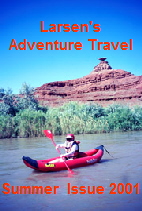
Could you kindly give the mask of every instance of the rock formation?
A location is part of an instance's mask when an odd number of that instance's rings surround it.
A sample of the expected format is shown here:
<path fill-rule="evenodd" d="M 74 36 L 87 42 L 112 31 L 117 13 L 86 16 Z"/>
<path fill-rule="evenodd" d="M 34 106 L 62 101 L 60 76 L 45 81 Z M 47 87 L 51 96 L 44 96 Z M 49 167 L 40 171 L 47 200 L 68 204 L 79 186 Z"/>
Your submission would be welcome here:
<path fill-rule="evenodd" d="M 106 60 L 106 58 L 100 58 L 100 63 L 96 66 L 95 66 L 93 71 L 88 75 L 78 79 L 73 80 L 59 81 L 55 82 L 47 83 L 36 89 L 35 96 L 40 102 L 41 104 L 54 106 L 63 104 L 63 103 L 71 101 L 92 102 L 98 103 L 103 105 L 107 105 L 114 102 L 114 101 L 119 103 L 121 102 L 135 104 L 142 104 L 142 76 L 135 76 L 129 72 L 119 69 L 113 69 Z"/>

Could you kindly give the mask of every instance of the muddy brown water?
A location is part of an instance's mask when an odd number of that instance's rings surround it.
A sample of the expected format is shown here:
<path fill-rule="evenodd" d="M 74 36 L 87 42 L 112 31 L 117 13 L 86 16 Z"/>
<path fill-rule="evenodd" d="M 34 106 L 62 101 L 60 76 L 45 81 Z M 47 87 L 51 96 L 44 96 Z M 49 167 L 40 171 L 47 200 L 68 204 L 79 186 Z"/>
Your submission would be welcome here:
<path fill-rule="evenodd" d="M 0 139 L 0 153 L 1 157 L 0 162 L 0 180 L 1 184 L 0 197 L 0 210 L 43 210 L 41 211 L 50 210 L 57 211 L 70 209 L 79 210 L 108 210 L 112 209 L 117 210 L 142 210 L 142 131 L 139 132 L 133 132 L 91 135 L 79 135 L 75 137 L 81 141 L 80 147 L 80 151 L 86 151 L 99 145 L 103 144 L 114 158 L 113 158 L 106 153 L 105 152 L 101 162 L 87 167 L 78 168 L 73 170 L 73 174 L 71 174 L 67 171 L 63 171 L 46 173 L 35 171 L 25 166 L 22 161 L 22 155 L 29 156 L 34 159 L 46 159 L 57 156 L 57 152 L 49 139 L 45 138 L 25 139 Z M 50 185 L 50 190 L 48 193 L 26 194 L 12 194 L 12 185 L 14 191 L 18 190 L 16 186 L 42 186 L 43 188 Z M 56 143 L 61 143 L 65 140 L 63 136 L 56 136 L 55 139 Z M 53 189 L 55 186 L 59 186 L 55 195 Z M 90 194 L 93 189 L 94 185 L 96 193 Z M 70 185 L 71 189 L 68 189 L 68 184 Z M 98 192 L 100 187 L 102 191 Z M 8 193 L 10 194 L 4 194 L 3 192 Z M 88 193 L 88 186 L 90 191 Z"/>

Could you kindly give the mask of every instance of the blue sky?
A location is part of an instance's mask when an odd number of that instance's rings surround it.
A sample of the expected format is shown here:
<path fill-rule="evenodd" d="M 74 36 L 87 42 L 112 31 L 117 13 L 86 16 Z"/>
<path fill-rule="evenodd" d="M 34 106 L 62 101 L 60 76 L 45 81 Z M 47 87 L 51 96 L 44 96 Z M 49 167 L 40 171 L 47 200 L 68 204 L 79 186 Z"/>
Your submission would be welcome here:
<path fill-rule="evenodd" d="M 87 1 L 75 0 L 69 1 L 61 0 L 55 1 L 48 0 L 32 1 L 34 0 L 8 1 L 1 3 L 0 11 L 1 17 L 0 21 L 1 27 L 0 70 L 0 87 L 6 88 L 11 88 L 15 94 L 19 93 L 19 90 L 24 82 L 28 83 L 33 87 L 38 87 L 46 83 L 56 81 L 76 79 L 89 74 L 98 63 L 98 58 L 102 57 L 106 57 L 113 69 L 122 69 L 132 73 L 135 75 L 142 75 L 141 59 L 142 57 L 142 44 L 141 40 L 142 32 L 142 3 L 139 1 L 125 0 L 113 1 L 115 0 Z M 25 38 L 29 42 L 53 42 L 57 40 L 61 42 L 81 42 L 83 46 L 82 50 L 48 50 L 37 50 L 36 48 L 33 50 L 16 50 L 13 48 L 12 50 L 8 50 L 12 39 L 15 39 L 17 43 L 22 42 Z M 93 32 L 92 27 L 89 25 L 89 32 L 40 32 L 40 21 L 44 21 L 46 29 L 50 28 L 49 24 L 89 24 L 89 21 L 93 21 L 94 24 L 100 24 L 101 30 L 100 32 Z M 97 39 L 101 42 L 129 42 L 130 39 L 133 39 L 133 50 L 91 50 L 91 44 L 87 39 Z"/>

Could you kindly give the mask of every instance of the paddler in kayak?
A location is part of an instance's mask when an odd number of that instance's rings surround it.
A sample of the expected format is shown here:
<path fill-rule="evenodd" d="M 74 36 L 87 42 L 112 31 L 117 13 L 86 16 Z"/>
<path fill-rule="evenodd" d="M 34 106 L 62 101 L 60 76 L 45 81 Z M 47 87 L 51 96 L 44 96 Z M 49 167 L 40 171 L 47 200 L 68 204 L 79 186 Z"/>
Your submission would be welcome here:
<path fill-rule="evenodd" d="M 64 148 L 66 152 L 65 154 L 61 154 L 60 157 L 60 159 L 57 159 L 53 161 L 50 162 L 52 163 L 59 162 L 63 162 L 63 160 L 69 160 L 78 158 L 79 154 L 79 147 L 80 141 L 75 141 L 75 137 L 74 134 L 69 134 L 66 136 L 66 140 L 64 144 L 60 144 L 56 145 L 56 149 L 60 148 Z"/>
<path fill-rule="evenodd" d="M 64 148 L 66 152 L 65 154 L 61 154 L 60 157 L 65 160 L 71 159 L 75 159 L 78 158 L 79 154 L 79 143 L 80 143 L 79 141 L 75 141 L 75 137 L 74 134 L 69 134 L 66 136 L 66 140 L 64 144 L 60 144 L 56 145 L 56 149 L 60 148 Z"/>

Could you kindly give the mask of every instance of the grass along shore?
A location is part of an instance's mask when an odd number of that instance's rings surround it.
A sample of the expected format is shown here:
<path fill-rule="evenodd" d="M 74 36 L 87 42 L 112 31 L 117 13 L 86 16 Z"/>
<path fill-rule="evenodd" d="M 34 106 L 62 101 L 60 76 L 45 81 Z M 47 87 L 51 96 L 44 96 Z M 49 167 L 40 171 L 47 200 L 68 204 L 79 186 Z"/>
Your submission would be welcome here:
<path fill-rule="evenodd" d="M 125 131 L 142 130 L 142 107 L 138 106 L 131 107 L 119 105 L 111 105 L 105 108 L 99 105 L 95 104 L 82 104 L 75 102 L 70 102 L 64 105 L 57 108 L 48 108 L 40 110 L 26 109 L 21 109 L 14 115 L 0 113 L 0 138 L 10 138 L 23 137 L 27 138 L 32 137 L 39 137 L 44 136 L 43 131 L 45 129 L 50 129 L 54 135 L 61 135 L 69 133 L 80 134 L 88 134 L 103 133 L 107 133 L 115 131 Z"/>

